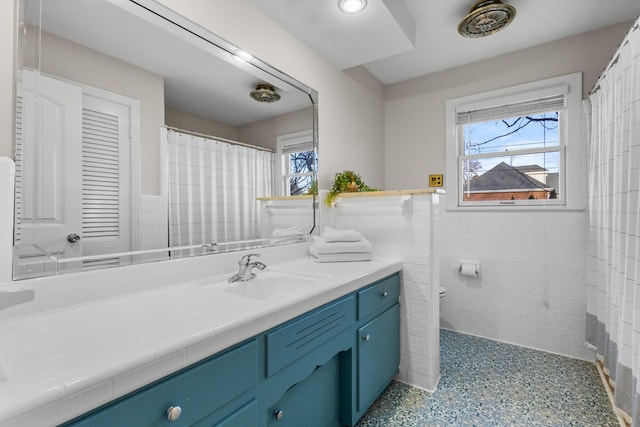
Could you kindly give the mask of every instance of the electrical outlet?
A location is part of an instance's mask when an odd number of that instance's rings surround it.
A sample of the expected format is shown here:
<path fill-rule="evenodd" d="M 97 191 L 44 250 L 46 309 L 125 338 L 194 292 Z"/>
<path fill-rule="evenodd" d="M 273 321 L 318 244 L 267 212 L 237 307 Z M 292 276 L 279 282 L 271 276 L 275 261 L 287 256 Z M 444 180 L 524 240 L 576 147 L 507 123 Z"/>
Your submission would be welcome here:
<path fill-rule="evenodd" d="M 434 175 L 429 175 L 429 186 L 432 187 L 442 187 L 443 185 L 443 174 L 436 174 Z"/>

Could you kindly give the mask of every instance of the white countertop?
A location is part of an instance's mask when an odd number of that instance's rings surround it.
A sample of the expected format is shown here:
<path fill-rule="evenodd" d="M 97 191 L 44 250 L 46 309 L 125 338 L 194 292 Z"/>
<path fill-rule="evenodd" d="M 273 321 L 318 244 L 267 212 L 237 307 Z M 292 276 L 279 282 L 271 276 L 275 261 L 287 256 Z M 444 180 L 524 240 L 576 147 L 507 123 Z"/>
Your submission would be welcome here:
<path fill-rule="evenodd" d="M 275 326 L 400 270 L 403 266 L 399 260 L 375 257 L 371 262 L 334 263 L 320 264 L 303 258 L 271 265 L 254 280 L 240 284 L 226 284 L 227 275 L 193 280 L 9 319 L 0 323 L 0 426 L 42 426 L 59 424 Z M 273 292 L 260 293 L 258 286 L 270 277 L 282 277 L 283 287 Z"/>

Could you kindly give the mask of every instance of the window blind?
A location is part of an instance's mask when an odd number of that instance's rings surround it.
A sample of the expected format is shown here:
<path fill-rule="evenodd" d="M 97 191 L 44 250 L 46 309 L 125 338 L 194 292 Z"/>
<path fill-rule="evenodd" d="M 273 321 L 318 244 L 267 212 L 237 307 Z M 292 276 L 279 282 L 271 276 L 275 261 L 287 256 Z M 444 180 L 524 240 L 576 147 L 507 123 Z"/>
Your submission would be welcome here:
<path fill-rule="evenodd" d="M 469 123 L 481 122 L 541 113 L 548 112 L 555 112 L 565 109 L 565 95 L 556 95 L 547 97 L 486 108 L 466 111 L 456 111 L 456 124 L 459 125 Z"/>
<path fill-rule="evenodd" d="M 289 154 L 299 152 L 309 151 L 313 150 L 313 141 L 308 141 L 306 142 L 296 143 L 288 145 L 286 145 L 282 147 L 282 154 Z"/>

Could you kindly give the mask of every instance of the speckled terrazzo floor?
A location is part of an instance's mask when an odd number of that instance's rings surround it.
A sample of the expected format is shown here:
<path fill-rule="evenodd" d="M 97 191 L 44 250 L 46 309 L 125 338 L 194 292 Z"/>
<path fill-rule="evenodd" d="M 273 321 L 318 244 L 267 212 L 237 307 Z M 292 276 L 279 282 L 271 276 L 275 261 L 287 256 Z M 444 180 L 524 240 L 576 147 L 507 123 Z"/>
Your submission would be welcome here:
<path fill-rule="evenodd" d="M 394 381 L 385 391 L 358 423 L 356 427 L 431 426 L 524 426 L 528 427 L 553 426 L 618 427 L 618 423 L 594 365 L 586 362 L 441 329 L 441 379 L 436 392 L 432 394 Z"/>

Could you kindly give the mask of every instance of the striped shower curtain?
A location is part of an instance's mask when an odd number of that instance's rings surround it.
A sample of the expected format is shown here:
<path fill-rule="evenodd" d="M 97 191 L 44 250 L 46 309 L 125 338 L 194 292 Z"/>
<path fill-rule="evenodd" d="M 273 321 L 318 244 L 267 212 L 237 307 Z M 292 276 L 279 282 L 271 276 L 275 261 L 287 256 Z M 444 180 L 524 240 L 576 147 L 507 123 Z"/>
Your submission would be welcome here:
<path fill-rule="evenodd" d="M 167 136 L 169 218 L 169 243 L 171 247 L 255 239 L 260 237 L 260 215 L 258 197 L 268 197 L 272 195 L 273 181 L 272 175 L 274 154 L 270 152 L 168 129 Z"/>
<path fill-rule="evenodd" d="M 588 343 L 596 347 L 597 354 L 614 383 L 614 402 L 617 408 L 633 419 L 633 426 L 640 427 L 640 404 L 638 384 L 640 372 L 640 223 L 640 32 L 637 19 L 590 97 L 591 109 L 589 176 L 589 219 L 590 231 L 586 338 Z"/>

